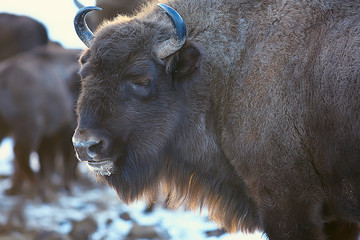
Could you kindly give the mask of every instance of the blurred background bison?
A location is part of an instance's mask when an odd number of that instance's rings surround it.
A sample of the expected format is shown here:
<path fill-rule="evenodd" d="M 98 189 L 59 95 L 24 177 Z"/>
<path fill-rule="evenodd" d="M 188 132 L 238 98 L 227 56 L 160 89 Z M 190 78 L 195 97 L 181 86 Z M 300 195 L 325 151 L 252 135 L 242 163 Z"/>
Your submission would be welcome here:
<path fill-rule="evenodd" d="M 48 38 L 47 31 L 44 25 L 36 20 L 32 18 L 25 16 L 17 15 L 6 13 L 0 13 L 0 61 L 6 59 L 19 53 L 27 51 L 37 46 L 45 45 L 49 42 Z"/>
<path fill-rule="evenodd" d="M 70 180 L 75 178 L 76 165 L 70 143 L 71 135 L 75 122 L 75 116 L 73 109 L 79 89 L 77 56 L 80 50 L 66 50 L 59 45 L 50 41 L 45 26 L 35 19 L 25 16 L 6 13 L 0 13 L 0 141 L 7 136 L 13 137 L 15 142 L 14 153 L 15 151 L 14 170 L 12 185 L 6 192 L 11 195 L 27 193 L 31 190 L 37 189 L 36 193 L 41 194 L 42 200 L 47 200 L 49 191 L 53 185 L 51 184 L 52 176 L 55 172 L 55 159 L 61 151 L 64 161 L 63 166 L 67 166 L 70 170 L 64 171 L 63 187 L 70 191 Z M 40 164 L 39 174 L 34 174 L 29 162 L 30 153 L 34 151 L 38 153 Z M 26 191 L 23 187 L 30 183 Z"/>
<path fill-rule="evenodd" d="M 6 193 L 11 194 L 18 194 L 24 191 L 23 185 L 29 182 L 33 185 L 29 188 L 40 187 L 39 193 L 44 193 L 51 188 L 51 176 L 55 169 L 55 159 L 59 150 L 63 155 L 65 169 L 63 171 L 65 188 L 69 190 L 69 181 L 75 177 L 76 161 L 71 146 L 71 134 L 76 123 L 74 109 L 79 89 L 78 65 L 77 60 L 80 50 L 68 50 L 55 43 L 48 44 L 17 55 L 0 63 L 0 139 L 9 136 L 14 137 L 15 171 L 13 176 L 12 186 Z M 29 160 L 30 152 L 38 152 L 40 163 L 40 181 L 38 181 L 30 167 Z"/>

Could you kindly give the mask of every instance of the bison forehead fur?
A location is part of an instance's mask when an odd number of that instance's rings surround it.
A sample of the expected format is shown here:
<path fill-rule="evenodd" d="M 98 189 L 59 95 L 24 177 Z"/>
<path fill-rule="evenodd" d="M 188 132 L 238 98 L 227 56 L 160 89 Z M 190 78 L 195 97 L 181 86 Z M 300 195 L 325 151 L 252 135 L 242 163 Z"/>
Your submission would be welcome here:
<path fill-rule="evenodd" d="M 129 202 L 145 195 L 154 199 L 161 187 L 168 193 L 170 205 L 175 207 L 182 204 L 191 209 L 207 206 L 212 217 L 230 231 L 262 229 L 270 239 L 324 239 L 340 235 L 346 239 L 356 239 L 360 217 L 360 146 L 360 13 L 360 3 L 354 0 L 306 1 L 259 1 L 169 0 L 164 2 L 179 12 L 187 26 L 188 35 L 185 45 L 175 53 L 161 60 L 155 53 L 155 48 L 173 34 L 172 24 L 163 11 L 150 2 L 138 15 L 131 18 L 121 16 L 99 28 L 90 47 L 81 57 L 82 92 L 78 102 L 78 127 L 73 138 L 78 158 L 87 162 L 98 177 L 114 187 L 122 200 Z M 111 168 L 100 168 L 110 164 Z"/>

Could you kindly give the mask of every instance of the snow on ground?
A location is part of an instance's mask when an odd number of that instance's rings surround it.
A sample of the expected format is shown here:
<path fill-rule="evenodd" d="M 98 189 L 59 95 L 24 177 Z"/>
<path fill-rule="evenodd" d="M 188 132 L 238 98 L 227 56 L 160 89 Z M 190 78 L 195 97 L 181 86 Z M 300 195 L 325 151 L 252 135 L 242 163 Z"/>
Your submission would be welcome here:
<path fill-rule="evenodd" d="M 25 224 L 24 228 L 31 229 L 38 229 L 57 232 L 65 236 L 72 230 L 72 221 L 79 221 L 89 216 L 93 217 L 97 222 L 98 227 L 95 233 L 91 234 L 91 240 L 112 240 L 125 239 L 135 222 L 142 226 L 151 226 L 168 236 L 161 236 L 165 239 L 184 240 L 218 239 L 225 240 L 243 239 L 241 240 L 254 240 L 267 239 L 262 233 L 248 234 L 241 233 L 233 234 L 223 234 L 219 237 L 207 237 L 206 231 L 216 230 L 218 225 L 208 220 L 206 211 L 202 211 L 201 215 L 197 212 L 189 212 L 181 210 L 171 211 L 157 206 L 153 212 L 145 214 L 146 203 L 140 201 L 128 206 L 120 202 L 115 193 L 115 191 L 103 184 L 97 184 L 95 188 L 85 190 L 80 186 L 75 186 L 72 196 L 60 193 L 57 201 L 45 204 L 37 200 L 26 200 L 24 211 Z M 4 225 L 8 219 L 12 208 L 20 200 L 16 197 L 9 197 L 4 194 L 4 190 L 10 186 L 10 178 L 0 178 L 0 224 Z M 12 166 L 13 153 L 12 151 L 13 141 L 7 137 L 0 146 L 0 176 L 10 176 L 13 171 Z M 126 221 L 119 217 L 121 213 L 128 213 L 131 217 L 132 221 Z M 88 175 L 86 165 L 79 164 L 82 174 Z M 37 168 L 35 161 L 37 156 L 32 156 L 32 167 Z"/>

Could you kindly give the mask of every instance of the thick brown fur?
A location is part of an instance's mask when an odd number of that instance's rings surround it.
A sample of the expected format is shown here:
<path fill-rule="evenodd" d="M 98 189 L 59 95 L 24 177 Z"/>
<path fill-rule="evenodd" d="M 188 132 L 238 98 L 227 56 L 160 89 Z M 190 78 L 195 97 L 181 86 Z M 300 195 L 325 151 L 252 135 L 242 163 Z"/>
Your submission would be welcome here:
<path fill-rule="evenodd" d="M 162 10 L 152 2 L 133 18 L 121 16 L 99 28 L 89 50 L 85 51 L 81 59 L 82 91 L 78 104 L 78 129 L 73 138 L 78 140 L 97 139 L 99 144 L 93 148 L 97 158 L 110 164 L 106 171 L 89 163 L 90 168 L 115 189 L 122 200 L 129 203 L 145 195 L 155 197 L 162 187 L 170 196 L 170 205 L 175 206 L 182 204 L 192 209 L 207 206 L 211 216 L 230 231 L 262 229 L 272 239 L 338 239 L 342 235 L 350 239 L 357 239 L 360 216 L 360 75 L 360 3 L 355 0 L 272 1 L 222 0 L 169 0 L 161 2 L 174 8 L 184 19 L 188 32 L 187 42 L 179 51 L 165 59 L 158 59 L 155 52 L 156 46 L 174 33 L 171 23 Z"/>
<path fill-rule="evenodd" d="M 71 137 L 76 125 L 75 114 L 74 110 L 80 87 L 80 80 L 78 74 L 79 67 L 77 61 L 80 51 L 66 49 L 55 43 L 50 43 L 45 46 L 38 47 L 4 61 L 0 65 L 0 141 L 7 136 L 14 138 L 14 173 L 12 177 L 12 185 L 7 194 L 20 194 L 24 191 L 27 182 L 31 183 L 30 188 L 35 189 L 39 188 L 39 193 L 42 194 L 43 200 L 48 200 L 48 192 L 53 187 L 51 178 L 56 168 L 55 160 L 58 152 L 62 154 L 64 159 L 63 180 L 63 187 L 70 191 L 70 182 L 74 180 L 77 162 L 72 148 Z M 30 169 L 29 158 L 31 151 L 36 151 L 39 156 L 40 166 L 39 177 Z"/>

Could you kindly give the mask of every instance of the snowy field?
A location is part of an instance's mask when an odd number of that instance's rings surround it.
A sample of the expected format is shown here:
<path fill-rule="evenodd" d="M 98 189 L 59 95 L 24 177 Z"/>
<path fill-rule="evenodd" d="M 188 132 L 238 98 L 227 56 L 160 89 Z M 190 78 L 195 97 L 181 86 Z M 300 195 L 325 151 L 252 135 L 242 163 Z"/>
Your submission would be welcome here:
<path fill-rule="evenodd" d="M 89 239 L 96 240 L 128 239 L 127 236 L 136 223 L 142 227 L 149 226 L 156 231 L 160 239 L 192 240 L 211 239 L 219 239 L 228 240 L 232 239 L 253 240 L 268 239 L 260 233 L 250 234 L 236 233 L 238 234 L 231 234 L 225 233 L 219 236 L 210 236 L 205 232 L 217 230 L 217 225 L 207 219 L 206 210 L 200 214 L 197 212 L 187 212 L 182 210 L 170 211 L 158 206 L 155 209 L 152 213 L 145 213 L 146 205 L 143 201 L 128 206 L 121 203 L 113 190 L 106 186 L 94 183 L 94 187 L 85 189 L 82 185 L 75 186 L 72 197 L 61 192 L 55 202 L 45 204 L 37 199 L 29 200 L 24 201 L 23 219 L 17 219 L 12 216 L 14 209 L 21 200 L 17 197 L 9 197 L 4 194 L 4 190 L 10 186 L 10 176 L 13 170 L 12 165 L 13 154 L 12 149 L 12 139 L 6 138 L 0 146 L 0 175 L 3 176 L 0 180 L 0 224 L 4 226 L 10 219 L 15 222 L 19 220 L 19 225 L 27 231 L 37 230 L 55 232 L 62 236 L 60 239 L 69 239 L 67 236 L 72 230 L 74 222 L 78 222 L 88 218 L 95 219 L 97 227 L 91 235 Z M 5 233 L 15 238 L 5 238 L 0 231 L 0 239 L 29 239 L 27 235 L 23 235 L 15 232 Z M 80 165 L 81 173 L 87 178 L 94 179 L 87 172 L 87 167 L 84 165 Z M 32 168 L 37 169 L 36 155 L 32 155 Z M 125 214 L 130 215 L 130 220 L 119 217 Z"/>

